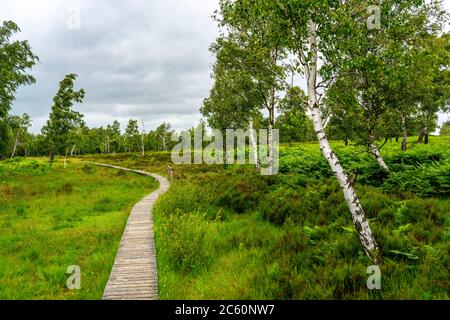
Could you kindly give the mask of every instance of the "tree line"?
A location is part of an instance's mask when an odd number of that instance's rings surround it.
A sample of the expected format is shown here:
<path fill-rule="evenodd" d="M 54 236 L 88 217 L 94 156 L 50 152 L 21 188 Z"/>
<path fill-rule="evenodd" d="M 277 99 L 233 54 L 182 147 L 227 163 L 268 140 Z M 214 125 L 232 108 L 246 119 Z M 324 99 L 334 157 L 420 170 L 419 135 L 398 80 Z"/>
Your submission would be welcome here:
<path fill-rule="evenodd" d="M 138 120 L 131 119 L 122 131 L 117 120 L 105 127 L 89 128 L 83 119 L 83 114 L 72 109 L 76 103 L 82 103 L 85 95 L 85 89 L 75 90 L 75 81 L 78 75 L 71 73 L 66 75 L 60 83 L 59 88 L 53 99 L 49 118 L 39 134 L 29 132 L 32 120 L 30 116 L 26 113 L 20 116 L 10 114 L 16 91 L 19 86 L 35 84 L 36 80 L 29 72 L 40 59 L 32 52 L 28 41 L 13 41 L 12 37 L 21 30 L 13 21 L 4 21 L 0 27 L 0 68 L 1 72 L 0 85 L 0 158 L 12 158 L 17 155 L 24 156 L 41 156 L 48 155 L 52 162 L 56 154 L 65 157 L 72 155 L 103 153 L 136 152 L 144 153 L 145 150 L 166 151 L 173 147 L 172 137 L 174 131 L 169 123 L 163 123 L 153 130 L 146 132 L 142 120 L 140 125 Z"/>

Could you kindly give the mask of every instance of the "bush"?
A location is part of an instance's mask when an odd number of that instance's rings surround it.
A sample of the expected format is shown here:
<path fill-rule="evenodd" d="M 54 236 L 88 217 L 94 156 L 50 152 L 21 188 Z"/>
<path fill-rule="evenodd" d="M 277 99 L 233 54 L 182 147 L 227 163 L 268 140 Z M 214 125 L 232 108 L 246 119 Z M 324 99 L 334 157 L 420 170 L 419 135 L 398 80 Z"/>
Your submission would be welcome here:
<path fill-rule="evenodd" d="M 204 271 L 208 265 L 208 259 L 211 254 L 211 250 L 210 241 L 208 241 L 208 236 L 211 235 L 209 224 L 200 213 L 196 212 L 184 214 L 178 209 L 175 213 L 169 216 L 161 223 L 156 231 L 158 234 L 161 242 L 165 244 L 164 251 L 160 253 L 167 258 L 167 262 L 172 270 L 180 271 L 186 273 L 198 273 Z"/>
<path fill-rule="evenodd" d="M 73 187 L 71 183 L 66 181 L 66 182 L 62 183 L 64 184 L 58 188 L 56 192 L 59 194 L 71 194 L 73 191 Z"/>
<path fill-rule="evenodd" d="M 48 172 L 51 168 L 50 164 L 46 161 L 40 160 L 28 159 L 17 157 L 10 160 L 5 161 L 0 164 L 0 174 L 10 174 L 31 175 L 40 175 Z"/>
<path fill-rule="evenodd" d="M 82 168 L 82 171 L 88 174 L 94 174 L 96 171 L 96 167 L 93 165 L 89 164 L 85 164 Z"/>

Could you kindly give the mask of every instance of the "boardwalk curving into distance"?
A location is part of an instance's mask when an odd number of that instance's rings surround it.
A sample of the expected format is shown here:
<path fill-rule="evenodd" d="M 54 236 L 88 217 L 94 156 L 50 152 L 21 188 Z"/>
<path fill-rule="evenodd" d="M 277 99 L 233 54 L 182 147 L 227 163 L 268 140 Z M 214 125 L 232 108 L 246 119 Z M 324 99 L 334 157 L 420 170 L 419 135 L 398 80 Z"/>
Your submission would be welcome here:
<path fill-rule="evenodd" d="M 122 236 L 120 244 L 111 273 L 104 291 L 103 300 L 156 300 L 158 296 L 157 269 L 153 225 L 152 208 L 158 196 L 166 192 L 169 187 L 169 181 L 165 178 L 156 174 L 110 165 L 90 162 L 91 164 L 133 172 L 138 174 L 150 176 L 158 180 L 160 184 L 159 188 L 144 198 L 134 206 L 129 216 L 125 230 Z"/>

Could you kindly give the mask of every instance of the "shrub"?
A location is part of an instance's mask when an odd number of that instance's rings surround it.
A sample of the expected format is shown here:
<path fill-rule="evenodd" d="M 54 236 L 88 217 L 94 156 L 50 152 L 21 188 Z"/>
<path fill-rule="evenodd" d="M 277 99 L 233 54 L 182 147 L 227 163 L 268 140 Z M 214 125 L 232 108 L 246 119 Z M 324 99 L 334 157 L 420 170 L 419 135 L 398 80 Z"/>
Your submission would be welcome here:
<path fill-rule="evenodd" d="M 156 231 L 161 241 L 165 244 L 164 251 L 160 253 L 167 257 L 167 262 L 172 270 L 180 271 L 186 273 L 198 273 L 205 270 L 208 265 L 208 258 L 211 254 L 211 246 L 208 240 L 210 224 L 200 213 L 196 212 L 184 214 L 178 209 L 174 214 L 167 216 L 161 223 Z"/>
<path fill-rule="evenodd" d="M 93 165 L 89 164 L 85 164 L 82 168 L 82 171 L 88 174 L 94 174 L 96 171 L 96 167 Z"/>
<path fill-rule="evenodd" d="M 59 187 L 56 192 L 59 194 L 66 194 L 64 195 L 71 194 L 73 191 L 73 187 L 71 183 L 66 181 L 65 181 L 62 186 Z"/>

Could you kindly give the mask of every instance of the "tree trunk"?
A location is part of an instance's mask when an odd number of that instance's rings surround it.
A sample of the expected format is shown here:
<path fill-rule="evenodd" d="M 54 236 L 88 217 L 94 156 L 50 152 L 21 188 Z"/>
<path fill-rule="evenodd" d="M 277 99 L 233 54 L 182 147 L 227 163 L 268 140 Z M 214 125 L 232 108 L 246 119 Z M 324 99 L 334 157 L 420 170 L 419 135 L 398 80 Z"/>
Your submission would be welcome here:
<path fill-rule="evenodd" d="M 11 158 L 12 159 L 14 158 L 18 142 L 19 132 L 18 132 L 16 136 L 16 137 L 12 153 Z"/>
<path fill-rule="evenodd" d="M 321 116 L 320 115 L 320 109 L 317 107 L 313 107 L 312 112 L 314 127 L 320 146 L 322 153 L 328 162 L 338 181 L 343 192 L 346 201 L 351 213 L 353 221 L 361 243 L 367 255 L 373 260 L 376 265 L 381 263 L 380 251 L 374 238 L 370 227 L 365 215 L 365 213 L 355 192 L 351 179 L 347 176 L 336 155 L 333 151 L 323 129 Z"/>
<path fill-rule="evenodd" d="M 406 124 L 405 117 L 402 115 L 400 115 L 402 123 L 403 136 L 402 137 L 402 143 L 401 147 L 402 151 L 407 151 L 407 139 L 408 137 L 406 128 Z"/>
<path fill-rule="evenodd" d="M 258 147 L 257 143 L 256 136 L 253 124 L 253 120 L 252 118 L 249 122 L 249 137 L 251 145 L 252 145 L 253 159 L 255 165 L 257 170 L 259 171 L 260 169 L 260 163 L 258 157 Z"/>
<path fill-rule="evenodd" d="M 429 142 L 429 135 L 428 128 L 426 128 L 424 139 L 424 143 L 426 146 Z"/>
<path fill-rule="evenodd" d="M 424 127 L 422 127 L 420 131 L 419 137 L 417 142 L 418 144 L 422 144 L 423 142 L 424 137 L 425 137 L 426 128 Z"/>
<path fill-rule="evenodd" d="M 344 171 L 337 156 L 332 149 L 325 133 L 318 103 L 316 90 L 317 86 L 317 62 L 318 58 L 317 53 L 316 24 L 310 20 L 309 27 L 309 42 L 311 53 L 311 60 L 308 62 L 304 53 L 301 59 L 304 66 L 308 90 L 308 104 L 313 122 L 316 135 L 319 142 L 322 153 L 328 162 L 338 181 L 343 192 L 346 201 L 351 213 L 353 222 L 359 237 L 359 239 L 366 253 L 372 260 L 377 265 L 381 264 L 381 256 L 379 247 L 374 238 L 364 211 L 354 189 L 351 181 Z"/>
<path fill-rule="evenodd" d="M 377 147 L 373 141 L 374 139 L 372 135 L 370 135 L 369 138 L 369 149 L 371 154 L 373 155 L 380 166 L 382 168 L 386 171 L 389 172 L 389 168 L 386 164 L 379 151 Z"/>
<path fill-rule="evenodd" d="M 72 157 L 74 153 L 76 145 L 74 144 L 71 150 L 70 155 Z"/>
<path fill-rule="evenodd" d="M 345 146 L 348 146 L 349 144 L 349 140 L 347 136 L 346 136 L 344 140 Z"/>
<path fill-rule="evenodd" d="M 402 144 L 402 148 L 401 146 L 402 151 L 407 151 L 407 133 L 405 130 L 403 133 Z"/>
<path fill-rule="evenodd" d="M 141 137 L 141 156 L 143 157 L 145 156 L 145 152 L 144 139 L 144 134 L 142 134 Z"/>
<path fill-rule="evenodd" d="M 274 172 L 274 158 L 273 141 L 273 137 L 274 117 L 274 108 L 270 108 L 272 109 L 269 109 L 269 120 L 268 137 L 269 157 L 269 175 L 272 175 Z"/>
<path fill-rule="evenodd" d="M 66 169 L 67 165 L 67 163 L 66 160 L 67 162 L 68 150 L 66 150 L 64 160 L 64 169 Z"/>
<path fill-rule="evenodd" d="M 50 157 L 49 161 L 52 165 L 54 161 L 54 153 L 52 152 L 50 152 Z"/>

